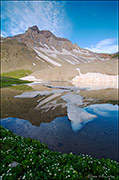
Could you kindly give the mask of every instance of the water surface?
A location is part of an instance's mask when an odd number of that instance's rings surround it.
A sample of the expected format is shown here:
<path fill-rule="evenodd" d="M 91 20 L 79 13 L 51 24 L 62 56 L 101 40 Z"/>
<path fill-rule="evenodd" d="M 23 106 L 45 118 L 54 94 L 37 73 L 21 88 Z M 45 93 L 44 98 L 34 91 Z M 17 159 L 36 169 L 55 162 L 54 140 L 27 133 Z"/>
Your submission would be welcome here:
<path fill-rule="evenodd" d="M 83 109 L 88 112 L 96 115 L 97 117 L 89 121 L 81 123 L 79 127 L 80 128 L 73 126 L 73 125 L 71 121 L 69 121 L 67 116 L 62 117 L 58 117 L 49 123 L 42 123 L 38 126 L 33 125 L 27 120 L 20 119 L 16 118 L 6 118 L 1 120 L 1 125 L 6 128 L 11 130 L 15 133 L 22 136 L 40 140 L 42 142 L 48 145 L 49 148 L 55 151 L 66 153 L 72 152 L 75 154 L 89 154 L 96 158 L 110 158 L 116 160 L 118 159 L 118 107 L 117 105 L 107 104 L 94 104 L 96 105 L 91 105 L 84 108 Z"/>
<path fill-rule="evenodd" d="M 10 88 L 2 88 L 2 94 L 1 125 L 6 128 L 11 130 L 15 133 L 22 136 L 31 138 L 39 140 L 44 143 L 47 144 L 50 149 L 64 153 L 72 152 L 75 154 L 89 154 L 97 158 L 109 158 L 117 160 L 118 158 L 118 106 L 116 105 L 112 105 L 111 102 L 114 104 L 117 102 L 117 96 L 118 92 L 117 89 L 108 89 L 88 91 L 87 90 L 81 91 L 77 91 L 74 87 L 74 91 L 72 90 L 65 91 L 60 89 L 54 88 L 49 88 L 43 85 L 58 86 L 73 86 L 68 82 L 47 82 L 44 84 L 34 85 L 32 91 L 52 92 L 56 94 L 56 96 L 48 94 L 43 96 L 38 95 L 34 98 L 14 98 L 15 96 L 23 93 L 23 91 L 17 90 Z M 87 113 L 91 114 L 90 115 L 87 121 Z M 80 112 L 83 112 L 82 116 Z"/>

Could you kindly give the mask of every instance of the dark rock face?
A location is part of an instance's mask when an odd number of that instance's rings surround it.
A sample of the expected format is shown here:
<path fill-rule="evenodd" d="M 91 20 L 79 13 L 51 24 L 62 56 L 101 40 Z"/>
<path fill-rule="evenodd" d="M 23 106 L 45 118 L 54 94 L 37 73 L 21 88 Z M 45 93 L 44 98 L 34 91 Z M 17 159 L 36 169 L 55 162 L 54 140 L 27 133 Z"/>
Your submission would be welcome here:
<path fill-rule="evenodd" d="M 31 29 L 32 31 L 36 31 L 38 34 L 40 32 L 37 26 L 33 26 L 28 29 Z"/>
<path fill-rule="evenodd" d="M 47 38 L 53 37 L 56 38 L 56 36 L 48 30 L 43 30 L 39 32 L 42 34 Z"/>
<path fill-rule="evenodd" d="M 66 50 L 70 51 L 77 48 L 78 46 L 76 44 L 72 44 L 72 42 L 67 39 L 63 38 L 57 37 L 52 33 L 48 30 L 42 30 L 40 31 L 37 26 L 32 26 L 34 27 L 29 27 L 27 31 L 23 34 L 20 34 L 13 37 L 8 37 L 8 39 L 15 39 L 20 42 L 24 42 L 26 45 L 33 48 L 34 47 L 43 47 L 47 48 L 47 45 L 51 50 L 52 48 L 52 47 L 60 51 L 62 51 L 62 49 L 66 49 Z"/>

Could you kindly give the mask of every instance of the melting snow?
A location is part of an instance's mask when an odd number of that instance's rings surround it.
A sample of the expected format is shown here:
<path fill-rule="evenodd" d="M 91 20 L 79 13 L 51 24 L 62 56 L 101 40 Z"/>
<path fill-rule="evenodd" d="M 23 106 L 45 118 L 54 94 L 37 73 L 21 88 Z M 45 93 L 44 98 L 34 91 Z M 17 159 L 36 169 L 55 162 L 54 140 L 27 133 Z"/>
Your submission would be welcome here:
<path fill-rule="evenodd" d="M 36 57 L 36 58 L 43 62 L 46 62 L 37 56 Z"/>
<path fill-rule="evenodd" d="M 96 90 L 101 89 L 112 88 L 116 88 L 117 90 L 118 86 L 118 74 L 117 76 L 104 74 L 98 73 L 89 73 L 81 74 L 80 70 L 79 68 L 75 69 L 78 70 L 79 74 L 79 76 L 77 76 L 74 78 L 73 78 L 71 82 L 76 86 L 82 88 L 86 87 L 87 88 L 91 88 L 88 90 Z"/>
<path fill-rule="evenodd" d="M 70 91 L 71 90 L 65 90 L 59 89 L 56 89 L 52 90 L 52 93 L 56 94 L 57 93 L 62 93 Z"/>
<path fill-rule="evenodd" d="M 20 78 L 21 80 L 34 81 L 43 81 L 40 79 L 36 79 L 35 76 L 34 76 L 28 75 L 30 76 L 27 76 Z"/>
<path fill-rule="evenodd" d="M 51 50 L 46 44 L 42 45 L 46 47 L 47 48 L 41 48 L 43 47 L 37 48 L 34 49 L 38 55 L 45 59 L 47 61 L 57 66 L 61 66 L 61 64 L 56 62 L 56 64 L 53 63 L 56 61 L 54 61 L 48 57 L 47 56 L 47 55 L 52 57 L 57 58 L 57 55 L 61 55 L 65 57 L 62 57 L 64 60 L 71 64 L 79 64 L 79 60 L 83 62 L 84 63 L 88 63 L 88 59 L 92 59 L 90 60 L 93 61 L 97 59 L 98 58 L 99 60 L 99 57 L 96 57 L 92 56 L 91 58 L 91 54 L 86 50 L 74 49 L 73 51 L 69 51 L 65 49 L 62 49 L 62 52 L 59 51 L 52 46 L 50 47 L 54 50 Z M 40 50 L 44 52 L 45 52 L 46 55 L 45 55 L 38 51 L 39 50 Z M 70 60 L 67 58 L 66 57 L 68 54 L 72 60 Z M 83 57 L 83 55 L 85 55 L 88 57 Z M 82 55 L 80 59 L 79 56 L 79 55 Z M 60 61 L 60 59 L 56 59 L 59 61 Z M 42 54 L 39 54 L 40 53 Z M 102 61 L 102 58 L 101 59 Z"/>
<path fill-rule="evenodd" d="M 72 65 L 76 64 L 76 63 L 72 61 L 65 58 L 65 60 L 71 64 L 74 64 Z"/>
<path fill-rule="evenodd" d="M 25 92 L 20 95 L 13 96 L 16 98 L 34 98 L 39 95 L 42 96 L 47 96 L 52 94 L 52 92 L 46 91 L 35 91 L 31 92 Z"/>
<path fill-rule="evenodd" d="M 71 93 L 68 93 L 63 96 L 62 97 L 63 100 L 67 102 L 67 104 L 69 104 L 82 105 L 83 103 L 83 99 L 80 95 L 76 95 Z"/>
<path fill-rule="evenodd" d="M 57 55 L 55 54 L 51 54 L 49 55 L 55 58 L 57 58 Z"/>
<path fill-rule="evenodd" d="M 49 46 L 45 44 L 44 45 L 45 47 L 50 50 Z"/>
<path fill-rule="evenodd" d="M 78 107 L 79 106 L 83 104 L 83 98 L 79 95 L 69 93 L 65 94 L 63 97 L 62 95 L 63 100 L 67 102 L 67 115 L 69 119 L 71 122 L 71 126 L 73 131 L 76 132 L 82 128 L 84 126 L 80 123 L 86 123 L 90 121 L 88 120 L 91 120 L 96 117 L 97 117 L 96 115 L 92 114 L 91 114 L 87 112 L 82 108 Z"/>
<path fill-rule="evenodd" d="M 61 93 L 57 94 L 54 94 L 48 97 L 43 100 L 37 105 L 35 109 L 37 109 L 41 106 L 45 104 L 55 98 L 61 96 Z"/>
<path fill-rule="evenodd" d="M 62 66 L 62 65 L 54 61 L 50 58 L 38 51 L 39 50 L 34 49 L 35 51 L 38 55 L 39 56 L 48 62 L 56 66 Z"/>
<path fill-rule="evenodd" d="M 80 62 L 77 60 L 78 56 L 77 58 L 72 56 L 70 57 L 74 59 L 72 60 L 74 60 L 76 64 Z"/>
<path fill-rule="evenodd" d="M 90 119 L 94 118 L 98 116 L 89 113 L 84 110 L 83 109 L 71 104 L 68 104 L 67 106 L 67 110 L 68 114 L 67 114 L 69 119 L 74 123 L 72 124 L 79 125 L 77 124 L 84 122 L 85 121 L 92 120 Z"/>
<path fill-rule="evenodd" d="M 73 53 L 74 52 L 82 54 L 91 54 L 86 50 L 82 51 L 79 49 L 73 49 Z"/>
<path fill-rule="evenodd" d="M 42 46 L 43 46 L 45 45 L 40 42 L 38 43 Z"/>

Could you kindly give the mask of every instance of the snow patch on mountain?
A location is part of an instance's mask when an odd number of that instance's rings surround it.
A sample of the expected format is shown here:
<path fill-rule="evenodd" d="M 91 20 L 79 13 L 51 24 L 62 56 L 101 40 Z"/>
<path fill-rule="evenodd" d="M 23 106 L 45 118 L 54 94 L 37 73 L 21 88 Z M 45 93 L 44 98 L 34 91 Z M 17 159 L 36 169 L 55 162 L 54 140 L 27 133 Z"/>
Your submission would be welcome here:
<path fill-rule="evenodd" d="M 35 57 L 44 63 L 46 61 L 43 60 L 37 56 Z"/>
<path fill-rule="evenodd" d="M 27 76 L 20 78 L 21 80 L 34 81 L 43 81 L 40 79 L 36 79 L 35 76 L 30 75 L 28 76 Z"/>
<path fill-rule="evenodd" d="M 54 61 L 50 58 L 43 54 L 39 51 L 34 48 L 34 49 L 38 56 L 42 58 L 46 61 L 56 66 L 63 66 L 61 64 L 56 62 L 57 61 Z"/>
<path fill-rule="evenodd" d="M 73 85 L 76 85 L 74 86 L 82 88 L 86 87 L 84 88 L 89 88 L 89 90 L 97 90 L 101 89 L 114 88 L 118 89 L 118 75 L 114 76 L 115 75 L 110 75 L 98 73 L 91 73 L 93 72 L 83 74 L 81 73 L 79 68 L 76 68 L 77 71 L 78 69 L 79 75 L 72 79 L 72 81 L 71 81 Z"/>

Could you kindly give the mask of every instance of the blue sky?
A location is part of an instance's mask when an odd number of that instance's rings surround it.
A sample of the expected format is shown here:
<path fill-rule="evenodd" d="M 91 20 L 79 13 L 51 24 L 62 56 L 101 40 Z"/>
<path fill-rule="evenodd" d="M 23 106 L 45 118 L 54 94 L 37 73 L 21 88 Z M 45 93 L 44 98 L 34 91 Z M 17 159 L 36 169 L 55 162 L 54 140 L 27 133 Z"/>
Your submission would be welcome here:
<path fill-rule="evenodd" d="M 117 20 L 118 15 L 117 2 L 115 1 L 56 1 L 50 1 L 46 2 L 40 1 L 25 1 L 18 2 L 10 1 L 12 2 L 7 1 L 3 1 L 2 4 L 1 12 L 2 29 L 1 33 L 4 37 L 8 36 L 12 36 L 20 33 L 24 33 L 30 26 L 37 25 L 41 31 L 42 29 L 49 30 L 55 34 L 56 36 L 68 38 L 70 40 L 74 43 L 77 43 L 79 47 L 86 48 L 96 52 L 101 52 L 114 53 L 119 50 L 117 49 L 118 29 L 118 18 Z"/>

